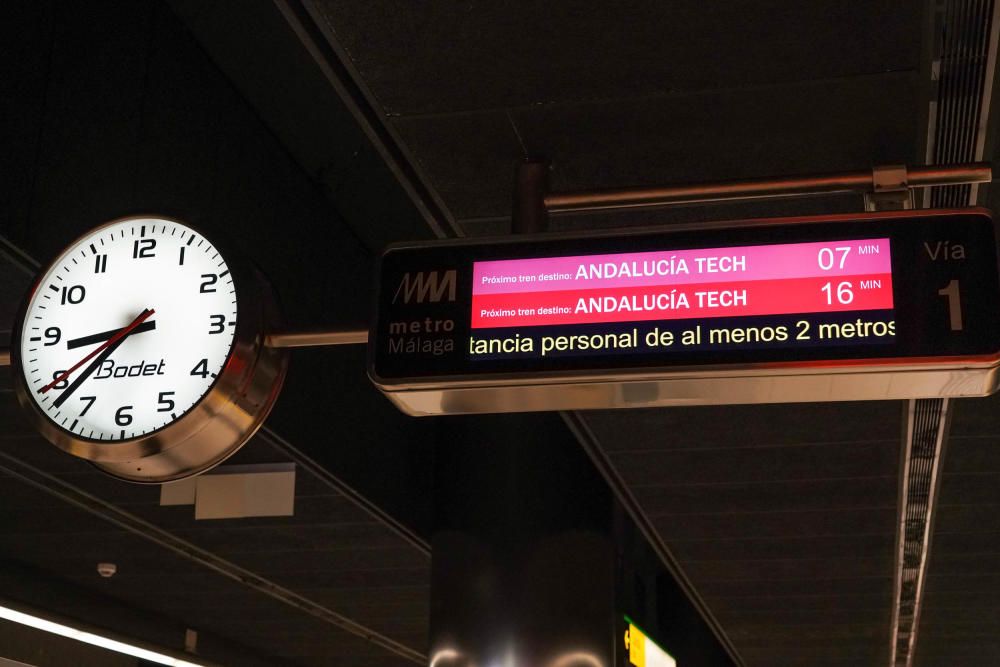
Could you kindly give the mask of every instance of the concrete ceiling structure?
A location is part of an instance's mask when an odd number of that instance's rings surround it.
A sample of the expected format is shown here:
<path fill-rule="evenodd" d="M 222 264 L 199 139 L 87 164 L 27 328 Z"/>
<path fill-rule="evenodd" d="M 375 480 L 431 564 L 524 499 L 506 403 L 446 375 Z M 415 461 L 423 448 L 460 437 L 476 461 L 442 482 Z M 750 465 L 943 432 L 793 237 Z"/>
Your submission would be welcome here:
<path fill-rule="evenodd" d="M 871 169 L 874 165 L 997 159 L 997 105 L 990 105 L 997 37 L 993 0 L 861 1 L 591 4 L 293 0 L 226 2 L 104 0 L 72 8 L 53 2 L 8 3 L 0 12 L 10 34 L 0 84 L 6 114 L 0 231 L 0 346 L 39 263 L 91 225 L 138 210 L 171 213 L 229 237 L 272 278 L 289 322 L 301 328 L 366 322 L 374 255 L 389 241 L 509 233 L 513 167 L 528 156 L 548 159 L 554 191 L 582 190 Z M 296 350 L 286 388 L 265 429 L 239 453 L 236 461 L 298 464 L 295 517 L 195 522 L 189 507 L 161 507 L 157 489 L 116 482 L 45 443 L 19 414 L 7 368 L 0 368 L 0 578 L 5 596 L 64 616 L 79 617 L 157 645 L 176 647 L 186 628 L 199 629 L 201 655 L 224 664 L 393 666 L 426 662 L 435 421 L 404 418 L 366 381 L 362 348 Z M 581 413 L 545 422 L 555 435 L 569 429 L 654 533 L 664 558 L 688 579 L 747 666 L 901 664 L 894 608 L 908 403 L 877 402 L 687 408 Z M 992 518 L 1000 499 L 1000 410 L 992 398 L 951 402 L 920 615 L 907 656 L 919 667 L 1000 663 L 1000 528 Z M 803 199 L 554 217 L 553 229 L 572 230 L 863 210 L 860 196 L 830 195 Z M 1000 187 L 932 194 L 995 206 Z M 120 574 L 105 581 L 93 569 L 105 559 L 120 562 Z"/>

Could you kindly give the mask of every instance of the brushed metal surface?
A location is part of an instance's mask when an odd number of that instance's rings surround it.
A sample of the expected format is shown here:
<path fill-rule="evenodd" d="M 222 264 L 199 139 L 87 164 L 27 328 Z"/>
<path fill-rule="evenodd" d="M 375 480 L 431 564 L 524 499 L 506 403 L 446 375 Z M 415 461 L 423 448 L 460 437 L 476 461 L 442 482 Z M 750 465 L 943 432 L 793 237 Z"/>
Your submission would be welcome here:
<path fill-rule="evenodd" d="M 334 328 L 326 330 L 279 331 L 267 335 L 265 339 L 265 346 L 273 348 L 288 348 L 359 344 L 366 344 L 369 336 L 368 330 L 361 328 Z"/>
<path fill-rule="evenodd" d="M 497 381 L 489 384 L 464 384 L 457 382 L 435 386 L 392 386 L 375 383 L 402 411 L 414 416 L 514 412 L 738 404 L 752 404 L 987 396 L 997 391 L 1000 357 L 940 363 L 856 366 L 806 367 L 748 367 L 719 370 L 665 372 L 647 376 L 536 380 L 529 384 Z"/>
<path fill-rule="evenodd" d="M 727 182 L 583 192 L 549 193 L 543 200 L 551 214 L 716 202 L 807 196 L 822 193 L 865 193 L 875 189 L 876 173 L 867 171 L 770 179 L 755 179 Z M 909 187 L 921 187 L 988 182 L 992 179 L 992 169 L 988 163 L 976 162 L 957 165 L 914 166 L 908 169 Z"/>

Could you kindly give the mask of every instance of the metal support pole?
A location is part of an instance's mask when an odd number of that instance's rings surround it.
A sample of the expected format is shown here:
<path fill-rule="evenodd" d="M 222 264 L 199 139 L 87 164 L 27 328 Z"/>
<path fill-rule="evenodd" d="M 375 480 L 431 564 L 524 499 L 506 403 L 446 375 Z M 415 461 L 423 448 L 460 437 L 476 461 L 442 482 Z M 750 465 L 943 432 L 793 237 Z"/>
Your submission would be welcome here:
<path fill-rule="evenodd" d="M 589 192 L 550 193 L 543 199 L 550 214 L 627 209 L 745 200 L 799 197 L 822 194 L 851 193 L 863 194 L 878 190 L 876 184 L 880 176 L 874 170 L 776 179 L 761 179 L 662 187 L 636 188 Z M 986 182 L 992 181 L 992 171 L 989 163 L 979 162 L 966 164 L 939 166 L 918 166 L 907 169 L 907 185 L 911 188 Z"/>
<path fill-rule="evenodd" d="M 325 346 L 367 344 L 369 333 L 367 329 L 355 328 L 296 331 L 284 331 L 268 334 L 265 339 L 265 346 L 275 348 L 321 347 Z M 0 367 L 11 365 L 11 353 L 9 348 L 0 348 Z"/>
<path fill-rule="evenodd" d="M 265 339 L 265 346 L 273 348 L 285 348 L 318 347 L 342 345 L 367 344 L 369 333 L 367 329 L 359 329 L 346 328 L 340 329 L 301 331 L 285 331 L 268 334 Z M 9 366 L 11 362 L 11 353 L 9 348 L 0 348 L 0 367 Z"/>
<path fill-rule="evenodd" d="M 369 333 L 367 329 L 355 328 L 340 329 L 274 332 L 266 336 L 265 343 L 266 347 L 281 348 L 291 348 L 359 344 L 367 344 Z"/>
<path fill-rule="evenodd" d="M 545 231 L 548 226 L 548 212 L 546 208 L 545 199 L 548 187 L 548 162 L 540 160 L 527 160 L 519 163 L 516 170 L 512 212 L 512 234 L 530 234 Z"/>

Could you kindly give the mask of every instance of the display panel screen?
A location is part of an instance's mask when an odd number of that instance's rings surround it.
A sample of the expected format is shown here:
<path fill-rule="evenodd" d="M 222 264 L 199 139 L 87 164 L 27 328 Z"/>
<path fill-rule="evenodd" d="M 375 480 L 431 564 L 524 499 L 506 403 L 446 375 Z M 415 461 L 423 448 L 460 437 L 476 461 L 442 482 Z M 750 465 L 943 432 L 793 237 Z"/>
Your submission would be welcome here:
<path fill-rule="evenodd" d="M 473 271 L 470 354 L 474 358 L 500 358 L 513 352 L 536 352 L 542 357 L 595 354 L 611 351 L 643 354 L 677 346 L 686 350 L 808 345 L 813 341 L 832 341 L 847 338 L 873 344 L 890 342 L 895 334 L 890 239 L 876 238 L 667 251 L 474 262 Z"/>
<path fill-rule="evenodd" d="M 377 313 L 370 341 L 370 373 L 378 380 L 503 376 L 508 378 L 565 372 L 599 374 L 609 371 L 773 362 L 840 361 L 985 355 L 1000 350 L 1000 295 L 994 222 L 985 211 L 912 212 L 788 223 L 610 236 L 596 235 L 535 240 L 512 239 L 439 243 L 391 249 L 381 259 Z"/>

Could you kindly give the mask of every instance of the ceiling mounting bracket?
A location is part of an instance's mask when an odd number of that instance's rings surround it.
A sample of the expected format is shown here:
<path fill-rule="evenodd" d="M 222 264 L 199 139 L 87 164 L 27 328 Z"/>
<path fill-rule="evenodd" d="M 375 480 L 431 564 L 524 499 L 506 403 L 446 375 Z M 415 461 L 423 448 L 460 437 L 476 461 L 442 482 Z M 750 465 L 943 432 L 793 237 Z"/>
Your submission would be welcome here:
<path fill-rule="evenodd" d="M 870 191 L 865 193 L 865 209 L 870 211 L 879 210 L 908 210 L 914 208 L 913 190 L 910 185 L 908 171 L 906 165 L 885 165 L 872 167 L 872 186 Z"/>

